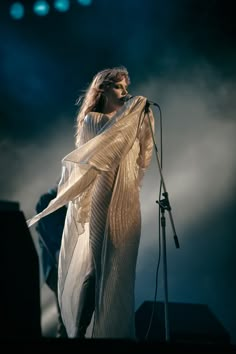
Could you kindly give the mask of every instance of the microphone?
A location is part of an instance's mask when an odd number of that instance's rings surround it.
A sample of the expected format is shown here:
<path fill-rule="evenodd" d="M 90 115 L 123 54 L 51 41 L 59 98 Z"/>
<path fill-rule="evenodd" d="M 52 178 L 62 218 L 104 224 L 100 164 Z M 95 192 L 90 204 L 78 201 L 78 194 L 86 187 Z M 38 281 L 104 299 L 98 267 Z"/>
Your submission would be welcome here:
<path fill-rule="evenodd" d="M 132 94 L 128 94 L 124 96 L 119 99 L 123 102 L 126 102 L 132 98 L 136 96 L 130 95 Z M 150 105 L 153 105 L 159 107 L 159 105 L 155 102 L 151 101 L 147 99 L 147 103 Z"/>
<path fill-rule="evenodd" d="M 128 94 L 124 96 L 119 99 L 123 102 L 126 102 L 135 96 Z"/>

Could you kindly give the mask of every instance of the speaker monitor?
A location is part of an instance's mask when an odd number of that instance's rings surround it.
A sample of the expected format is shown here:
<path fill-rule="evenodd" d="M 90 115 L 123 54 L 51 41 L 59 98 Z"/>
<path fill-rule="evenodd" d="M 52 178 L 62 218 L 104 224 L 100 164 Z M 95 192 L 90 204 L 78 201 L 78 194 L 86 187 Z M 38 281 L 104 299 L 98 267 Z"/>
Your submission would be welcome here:
<path fill-rule="evenodd" d="M 202 304 L 180 303 L 170 302 L 172 303 L 168 303 L 168 311 L 170 342 L 189 343 L 214 344 L 218 343 L 225 344 L 230 344 L 230 337 L 228 333 L 222 325 L 213 314 L 207 305 Z M 166 342 L 165 329 L 166 329 L 165 316 L 165 307 L 163 302 L 157 302 L 145 301 L 137 310 L 135 315 L 136 325 L 136 336 L 141 340 L 145 339 L 154 340 L 161 342 Z M 155 303 L 152 323 L 149 327 L 152 312 Z M 150 326 L 149 334 L 147 338 L 147 333 Z"/>
<path fill-rule="evenodd" d="M 0 222 L 1 244 L 1 254 L 0 258 L 1 270 L 1 276 L 0 309 L 2 326 L 1 325 L 0 337 L 7 338 L 36 338 L 41 337 L 41 319 L 40 296 L 40 280 L 38 255 L 36 250 L 23 213 L 19 209 L 19 203 L 0 201 Z"/>

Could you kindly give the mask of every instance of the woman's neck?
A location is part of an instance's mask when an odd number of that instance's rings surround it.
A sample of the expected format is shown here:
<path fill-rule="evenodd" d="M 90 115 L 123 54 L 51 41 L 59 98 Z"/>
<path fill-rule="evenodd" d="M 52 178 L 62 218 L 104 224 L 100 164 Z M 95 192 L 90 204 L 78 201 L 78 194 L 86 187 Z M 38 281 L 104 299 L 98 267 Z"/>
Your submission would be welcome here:
<path fill-rule="evenodd" d="M 117 111 L 120 107 L 119 107 L 115 105 L 108 105 L 108 104 L 104 106 L 103 111 L 104 114 L 109 117 L 113 116 Z"/>

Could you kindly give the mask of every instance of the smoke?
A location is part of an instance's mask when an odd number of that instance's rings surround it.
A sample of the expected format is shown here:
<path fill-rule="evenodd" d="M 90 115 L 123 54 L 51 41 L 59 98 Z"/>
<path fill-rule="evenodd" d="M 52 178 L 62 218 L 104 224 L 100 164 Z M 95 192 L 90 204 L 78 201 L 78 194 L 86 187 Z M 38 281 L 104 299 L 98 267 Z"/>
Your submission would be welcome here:
<path fill-rule="evenodd" d="M 172 237 L 172 230 L 168 213 L 166 213 L 169 278 L 172 299 L 179 301 L 212 302 L 214 309 L 219 310 L 219 304 L 222 300 L 222 291 L 212 300 L 212 291 L 216 289 L 216 278 L 215 271 L 220 258 L 226 261 L 231 244 L 229 235 L 227 248 L 218 236 L 214 247 L 209 250 L 209 244 L 216 231 L 214 227 L 204 235 L 197 235 L 210 217 L 213 224 L 215 218 L 228 203 L 232 202 L 232 191 L 235 187 L 235 137 L 236 125 L 234 117 L 235 103 L 233 96 L 236 87 L 232 82 L 225 80 L 205 65 L 192 70 L 189 74 L 189 79 L 163 77 L 154 77 L 138 87 L 132 93 L 141 94 L 160 104 L 163 118 L 163 174 L 170 200 L 174 222 L 181 247 L 179 251 L 175 249 Z M 58 117 L 58 123 L 55 129 L 49 129 L 47 136 L 39 137 L 34 142 L 17 144 L 7 140 L 1 143 L 1 162 L 2 166 L 1 185 L 5 187 L 1 192 L 1 199 L 19 201 L 27 219 L 35 214 L 34 208 L 39 196 L 53 186 L 60 177 L 61 159 L 74 148 L 73 125 L 72 119 Z M 153 154 L 152 162 L 145 175 L 141 195 L 142 221 L 142 234 L 137 269 L 136 298 L 138 307 L 141 302 L 154 297 L 155 275 L 158 253 L 158 206 L 156 202 L 158 198 L 160 177 L 155 155 Z M 55 307 L 42 305 L 42 322 L 45 332 L 52 327 L 56 318 Z M 156 124 L 155 135 L 160 155 L 160 119 L 159 112 L 153 108 Z M 159 276 L 158 298 L 163 298 L 163 286 L 161 276 Z M 225 261 L 221 277 L 223 283 L 224 274 L 231 272 L 229 264 Z M 44 300 L 52 295 L 42 286 L 42 296 Z M 229 327 L 232 323 L 218 311 Z M 211 252 L 211 261 L 215 266 L 208 264 L 209 252 Z M 195 278 L 199 279 L 196 285 Z"/>
<path fill-rule="evenodd" d="M 163 120 L 163 175 L 175 215 L 178 219 L 178 224 L 190 225 L 218 208 L 222 208 L 222 199 L 231 198 L 232 190 L 234 183 L 234 174 L 236 167 L 234 154 L 236 125 L 232 108 L 225 106 L 224 115 L 221 108 L 224 102 L 218 99 L 223 90 L 226 101 L 233 100 L 233 93 L 235 89 L 231 83 L 220 81 L 216 82 L 216 77 L 212 77 L 213 73 L 203 71 L 202 75 L 191 76 L 191 82 L 171 82 L 171 80 L 155 80 L 135 91 L 142 92 L 152 100 L 159 102 L 162 110 Z M 160 176 L 155 154 L 154 153 L 150 169 L 147 173 L 147 186 L 142 190 L 143 200 L 143 212 L 149 214 L 151 209 L 147 207 L 147 201 L 152 197 L 154 203 L 158 196 Z M 160 160 L 160 120 L 159 111 L 153 108 L 156 125 L 156 141 L 158 149 L 158 155 Z M 215 83 L 214 88 L 215 92 L 214 97 L 209 87 L 213 79 Z M 153 199 L 153 191 L 156 191 L 156 195 Z"/>
<path fill-rule="evenodd" d="M 160 80 L 151 80 L 145 85 L 136 89 L 136 91 L 159 103 L 162 109 L 163 119 L 163 175 L 169 195 L 174 223 L 180 244 L 180 249 L 176 250 L 173 238 L 173 231 L 168 213 L 165 213 L 167 226 L 166 235 L 169 291 L 170 301 L 201 303 L 208 304 L 232 334 L 235 333 L 235 326 L 232 313 L 236 313 L 234 297 L 236 292 L 234 281 L 233 270 L 235 266 L 234 256 L 232 250 L 235 246 L 234 216 L 235 210 L 235 177 L 236 166 L 234 154 L 236 125 L 235 118 L 235 85 L 230 80 L 226 80 L 208 68 L 204 67 L 194 68 L 189 80 L 184 81 L 181 77 L 175 81 L 167 78 Z M 156 202 L 158 198 L 160 178 L 159 170 L 154 153 L 151 165 L 146 174 L 141 195 L 142 214 L 143 216 L 142 233 L 137 269 L 136 296 L 137 308 L 145 299 L 153 300 L 155 291 L 156 271 L 159 247 L 158 242 L 158 206 Z M 157 300 L 164 300 L 164 291 L 163 268 L 162 261 L 158 276 L 158 285 Z M 156 139 L 160 157 L 159 121 L 160 117 L 158 111 L 154 111 L 156 120 Z M 228 310 L 222 308 L 222 303 L 228 303 Z M 232 341 L 236 340 L 233 334 Z"/>
<path fill-rule="evenodd" d="M 35 212 L 35 206 L 39 196 L 54 186 L 60 177 L 61 169 L 61 158 L 74 148 L 73 127 L 73 121 L 66 118 L 58 117 L 58 121 L 55 127 L 49 129 L 47 135 L 43 136 L 39 135 L 38 139 L 28 142 L 15 142 L 8 140 L 1 141 L 1 164 L 5 167 L 2 171 L 1 178 L 1 186 L 4 186 L 1 191 L 1 199 L 5 199 L 19 201 L 22 210 L 24 211 L 26 218 L 32 217 Z"/>

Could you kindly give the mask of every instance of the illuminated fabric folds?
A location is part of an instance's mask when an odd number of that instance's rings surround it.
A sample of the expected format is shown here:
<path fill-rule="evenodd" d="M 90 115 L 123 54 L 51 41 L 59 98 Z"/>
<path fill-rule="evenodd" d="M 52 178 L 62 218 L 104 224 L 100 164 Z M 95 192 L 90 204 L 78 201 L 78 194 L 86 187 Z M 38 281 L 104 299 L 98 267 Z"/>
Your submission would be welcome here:
<path fill-rule="evenodd" d="M 58 294 L 62 315 L 69 337 L 75 337 L 78 332 L 78 328 L 85 295 L 85 281 L 89 279 L 91 274 L 95 274 L 96 283 L 95 294 L 95 305 L 93 329 L 93 337 L 108 338 L 135 338 L 134 316 L 135 312 L 134 295 L 136 263 L 140 238 L 141 222 L 139 195 L 142 177 L 151 160 L 153 144 L 148 120 L 144 110 L 147 99 L 139 95 L 126 102 L 118 112 L 110 119 L 104 114 L 92 112 L 87 115 L 81 128 L 79 146 L 62 160 L 63 170 L 57 196 L 44 211 L 27 222 L 29 227 L 40 219 L 68 202 L 68 208 L 59 258 L 59 267 Z M 149 116 L 154 128 L 154 119 L 150 109 Z"/>

